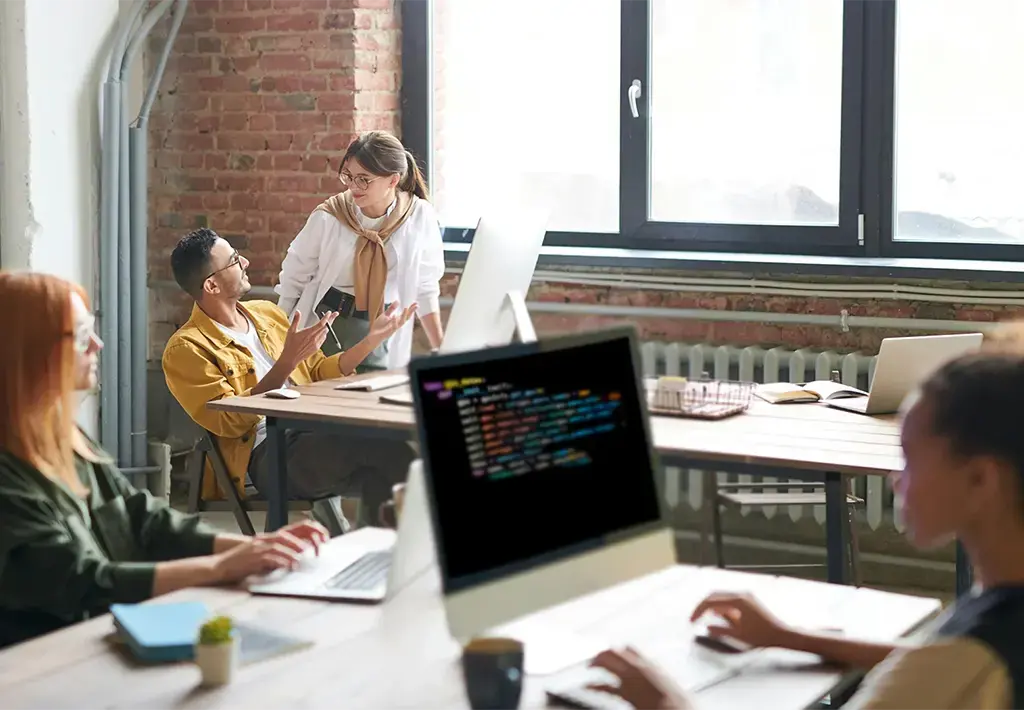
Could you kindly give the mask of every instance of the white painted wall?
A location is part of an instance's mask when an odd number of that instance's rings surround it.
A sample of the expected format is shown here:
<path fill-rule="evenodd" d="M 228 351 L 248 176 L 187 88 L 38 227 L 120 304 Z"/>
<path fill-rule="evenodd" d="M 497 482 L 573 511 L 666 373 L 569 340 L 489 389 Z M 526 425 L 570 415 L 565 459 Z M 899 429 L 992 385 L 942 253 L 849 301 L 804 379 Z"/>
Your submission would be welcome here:
<path fill-rule="evenodd" d="M 29 269 L 53 273 L 83 284 L 92 297 L 96 295 L 100 133 L 98 111 L 100 68 L 105 65 L 118 14 L 120 0 L 0 0 L 0 263 L 4 268 Z M 95 402 L 90 401 L 82 414 L 83 425 L 94 431 L 96 418 Z"/>

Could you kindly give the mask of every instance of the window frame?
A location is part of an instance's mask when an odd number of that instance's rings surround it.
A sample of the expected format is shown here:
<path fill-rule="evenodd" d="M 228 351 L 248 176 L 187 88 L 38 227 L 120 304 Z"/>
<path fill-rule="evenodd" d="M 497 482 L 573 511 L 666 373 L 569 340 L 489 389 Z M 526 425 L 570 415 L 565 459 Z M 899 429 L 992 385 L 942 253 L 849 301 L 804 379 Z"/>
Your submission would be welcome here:
<path fill-rule="evenodd" d="M 650 0 L 620 0 L 621 16 L 620 53 L 620 140 L 619 229 L 618 233 L 548 232 L 544 244 L 559 252 L 552 263 L 572 263 L 608 266 L 608 259 L 653 265 L 721 263 L 736 254 L 735 272 L 759 271 L 757 255 L 766 255 L 765 263 L 778 263 L 781 255 L 800 257 L 774 273 L 852 273 L 860 263 L 869 271 L 911 277 L 919 273 L 945 272 L 947 260 L 965 260 L 962 277 L 970 272 L 988 280 L 995 271 L 1005 280 L 1024 280 L 1024 244 L 992 244 L 931 241 L 902 241 L 895 239 L 894 191 L 895 133 L 896 4 L 899 0 L 844 0 L 839 226 L 710 224 L 648 221 L 650 193 L 648 101 L 650 82 Z M 432 133 L 432 0 L 404 0 L 400 4 L 402 19 L 401 131 L 404 144 L 422 163 L 430 185 Z M 637 106 L 641 118 L 633 119 L 625 93 L 633 78 L 643 80 L 643 94 Z M 473 228 L 445 227 L 444 242 L 455 245 L 472 243 Z M 580 255 L 568 255 L 573 248 L 580 248 Z"/>

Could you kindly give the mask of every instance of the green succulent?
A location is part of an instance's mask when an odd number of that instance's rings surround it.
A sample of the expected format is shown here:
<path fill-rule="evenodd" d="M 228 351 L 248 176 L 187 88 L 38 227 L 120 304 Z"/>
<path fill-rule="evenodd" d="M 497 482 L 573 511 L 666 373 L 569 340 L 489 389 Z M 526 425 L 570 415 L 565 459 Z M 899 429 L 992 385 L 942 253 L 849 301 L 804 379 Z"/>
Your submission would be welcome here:
<path fill-rule="evenodd" d="M 226 616 L 218 616 L 207 621 L 200 627 L 199 638 L 199 643 L 205 645 L 212 645 L 228 643 L 232 640 L 234 627 L 231 619 Z"/>

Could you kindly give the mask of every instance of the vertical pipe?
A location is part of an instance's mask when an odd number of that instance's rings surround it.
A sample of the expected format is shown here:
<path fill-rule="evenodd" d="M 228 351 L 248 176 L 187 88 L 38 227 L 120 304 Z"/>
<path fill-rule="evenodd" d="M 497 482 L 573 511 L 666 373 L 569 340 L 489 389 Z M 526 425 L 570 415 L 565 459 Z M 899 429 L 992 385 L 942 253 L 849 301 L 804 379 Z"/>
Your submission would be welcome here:
<path fill-rule="evenodd" d="M 119 164 L 118 159 L 120 111 L 120 90 L 116 83 L 109 81 L 103 85 L 104 110 L 103 121 L 104 134 L 101 171 L 100 258 L 100 278 L 99 289 L 101 337 L 105 340 L 105 347 L 100 356 L 101 377 L 100 390 L 100 438 L 103 446 L 115 456 L 118 451 L 118 408 L 117 404 L 118 360 L 118 303 L 119 289 L 117 233 L 118 229 L 117 197 Z"/>
<path fill-rule="evenodd" d="M 148 313 L 147 264 L 146 238 L 147 234 L 147 122 L 141 122 L 129 130 L 130 170 L 129 174 L 130 234 L 132 240 L 130 259 L 131 281 L 130 285 L 131 315 L 130 331 L 131 349 L 134 357 L 131 363 L 130 412 L 131 428 L 130 454 L 132 467 L 142 467 L 148 464 L 147 409 Z"/>
<path fill-rule="evenodd" d="M 130 231 L 129 172 L 130 167 L 128 86 L 122 81 L 119 85 L 120 99 L 120 115 L 118 129 L 119 149 L 118 153 L 119 169 L 117 186 L 118 240 L 118 277 L 119 281 L 118 302 L 118 384 L 117 389 L 118 405 L 118 444 L 117 457 L 121 466 L 130 467 L 131 401 L 131 370 L 132 356 L 130 336 L 131 322 L 131 277 L 130 266 L 131 250 Z"/>
<path fill-rule="evenodd" d="M 100 336 L 106 344 L 101 356 L 100 423 L 101 444 L 115 456 L 121 451 L 119 432 L 120 413 L 118 405 L 119 381 L 119 304 L 122 290 L 119 263 L 119 221 L 118 198 L 120 174 L 120 124 L 124 112 L 118 74 L 130 38 L 149 2 L 141 1 L 133 3 L 121 19 L 114 41 L 103 87 L 101 103 L 103 131 L 101 170 L 101 197 L 99 246 Z"/>
<path fill-rule="evenodd" d="M 147 261 L 148 181 L 148 117 L 172 47 L 183 21 L 189 0 L 177 0 L 168 36 L 148 86 L 135 126 L 128 128 L 128 173 L 122 176 L 123 185 L 122 196 L 127 190 L 129 256 L 129 293 L 130 317 L 127 326 L 130 349 L 128 407 L 129 411 L 128 450 L 132 467 L 140 468 L 148 465 L 147 406 L 148 315 Z M 121 80 L 126 83 L 131 67 L 142 50 L 146 38 L 176 0 L 163 0 L 149 11 L 128 46 L 121 65 Z"/>

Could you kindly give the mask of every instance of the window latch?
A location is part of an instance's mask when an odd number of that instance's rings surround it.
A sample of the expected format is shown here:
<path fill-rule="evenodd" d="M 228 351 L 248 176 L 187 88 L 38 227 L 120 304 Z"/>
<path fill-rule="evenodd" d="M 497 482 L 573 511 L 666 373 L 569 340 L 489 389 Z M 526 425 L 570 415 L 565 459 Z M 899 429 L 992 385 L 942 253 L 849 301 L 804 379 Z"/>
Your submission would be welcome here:
<path fill-rule="evenodd" d="M 632 83 L 629 87 L 627 93 L 630 108 L 633 118 L 639 118 L 639 113 L 637 105 L 637 100 L 642 94 L 642 85 L 640 79 L 634 79 Z"/>

